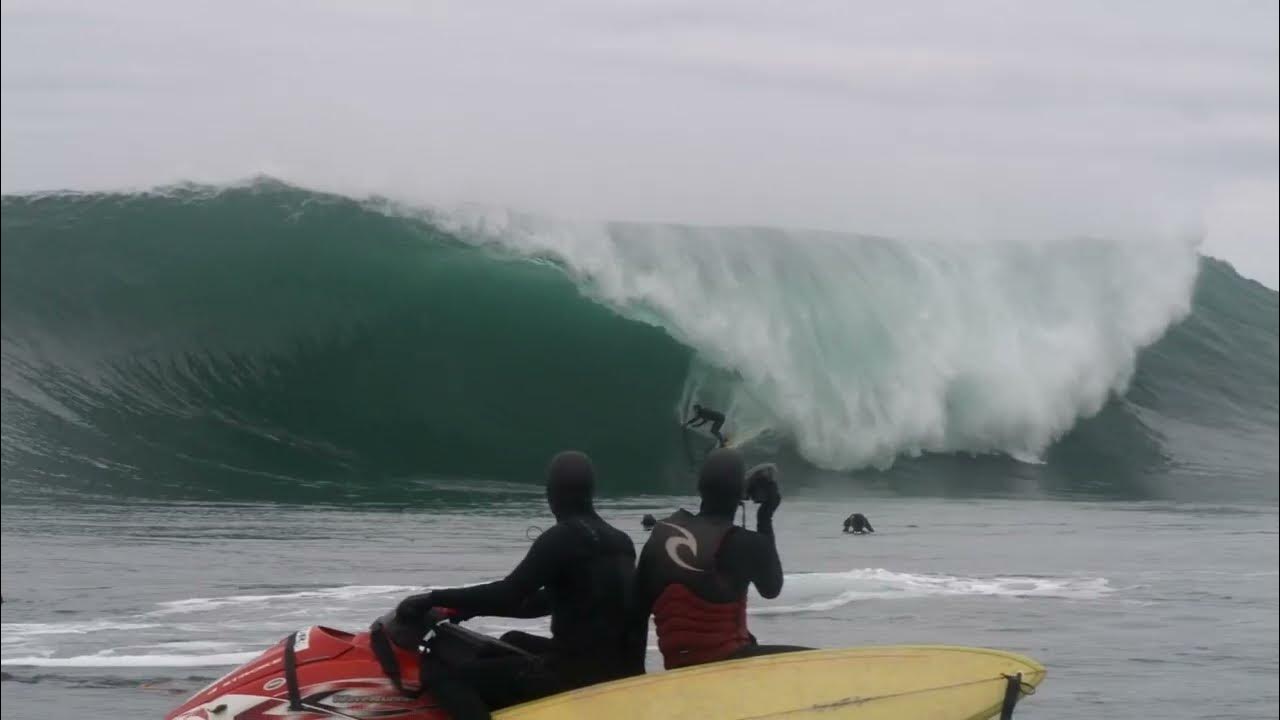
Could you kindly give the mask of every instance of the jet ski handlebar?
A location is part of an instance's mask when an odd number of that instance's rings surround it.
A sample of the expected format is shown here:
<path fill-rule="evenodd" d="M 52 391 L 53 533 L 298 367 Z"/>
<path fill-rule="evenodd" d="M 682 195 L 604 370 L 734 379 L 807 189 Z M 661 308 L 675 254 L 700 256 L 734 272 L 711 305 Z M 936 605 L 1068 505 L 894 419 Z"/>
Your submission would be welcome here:
<path fill-rule="evenodd" d="M 424 638 L 433 633 L 443 624 L 456 624 L 468 618 L 460 611 L 450 608 L 432 607 L 425 613 L 417 617 L 408 618 L 394 609 L 381 616 L 372 623 L 370 630 L 383 632 L 394 644 L 405 649 L 416 650 L 422 643 Z"/>

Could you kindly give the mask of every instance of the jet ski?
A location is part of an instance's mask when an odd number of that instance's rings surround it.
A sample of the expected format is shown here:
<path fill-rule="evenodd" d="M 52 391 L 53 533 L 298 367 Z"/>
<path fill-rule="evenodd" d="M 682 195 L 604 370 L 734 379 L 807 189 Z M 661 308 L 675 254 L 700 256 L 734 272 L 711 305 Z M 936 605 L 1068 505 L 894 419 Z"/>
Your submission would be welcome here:
<path fill-rule="evenodd" d="M 385 617 L 367 631 L 354 633 L 317 625 L 290 634 L 251 661 L 211 683 L 166 716 L 166 720 L 354 720 L 390 719 L 399 720 L 464 720 L 489 716 L 479 698 L 450 678 L 450 669 L 475 660 L 512 654 L 527 655 L 524 650 L 466 628 L 455 622 L 445 622 L 448 610 L 434 617 L 416 653 L 391 640 L 398 632 L 384 627 Z"/>
<path fill-rule="evenodd" d="M 901 645 L 794 652 L 727 661 L 628 678 L 573 691 L 497 711 L 498 717 L 513 720 L 551 720 L 565 717 L 646 720 L 675 717 L 709 718 L 708 708 L 717 708 L 716 718 L 805 717 L 852 720 L 886 717 L 939 720 L 1011 719 L 1017 700 L 1032 693 L 1045 676 L 1045 667 L 1027 657 L 983 648 Z M 492 717 L 483 699 L 456 678 L 454 671 L 472 662 L 526 651 L 436 616 L 423 627 L 405 629 L 386 616 L 365 632 L 350 633 L 318 625 L 290 634 L 255 659 L 210 684 L 165 717 L 170 720 L 474 720 Z"/>

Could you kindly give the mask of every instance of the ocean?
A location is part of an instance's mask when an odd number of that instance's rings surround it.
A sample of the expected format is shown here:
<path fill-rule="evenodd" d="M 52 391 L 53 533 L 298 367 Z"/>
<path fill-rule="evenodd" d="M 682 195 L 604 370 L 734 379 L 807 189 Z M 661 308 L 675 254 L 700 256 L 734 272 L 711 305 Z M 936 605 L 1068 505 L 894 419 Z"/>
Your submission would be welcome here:
<path fill-rule="evenodd" d="M 643 543 L 640 516 L 693 505 L 691 476 L 709 441 L 679 427 L 693 401 L 723 409 L 750 460 L 778 462 L 785 500 L 776 521 L 787 581 L 777 600 L 753 599 L 752 629 L 763 641 L 831 647 L 881 643 L 975 644 L 1025 653 L 1045 663 L 1050 676 L 1018 717 L 1261 718 L 1278 716 L 1278 295 L 1182 242 L 1085 238 L 975 244 L 917 242 L 815 231 L 562 221 L 485 207 L 421 208 L 382 198 L 348 198 L 263 179 L 232 186 L 181 185 L 136 193 L 50 193 L 3 198 L 3 271 L 2 700 L 4 718 L 158 717 L 209 680 L 305 624 L 359 629 L 415 589 L 501 577 L 549 520 L 538 482 L 550 454 L 571 447 L 590 453 L 601 475 L 601 513 Z M 875 535 L 843 536 L 839 522 L 853 510 L 869 515 Z M 475 620 L 478 629 L 542 628 L 538 621 Z"/>

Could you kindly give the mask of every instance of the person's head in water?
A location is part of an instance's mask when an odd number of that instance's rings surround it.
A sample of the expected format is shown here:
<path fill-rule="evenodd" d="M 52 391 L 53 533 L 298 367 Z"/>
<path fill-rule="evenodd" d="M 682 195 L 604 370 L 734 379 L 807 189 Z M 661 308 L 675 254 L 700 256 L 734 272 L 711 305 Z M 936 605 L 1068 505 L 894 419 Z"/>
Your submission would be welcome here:
<path fill-rule="evenodd" d="M 557 518 L 592 511 L 595 480 L 593 465 L 588 456 L 578 451 L 564 451 L 553 457 L 547 469 L 546 492 L 548 503 L 552 512 Z"/>
<path fill-rule="evenodd" d="M 703 411 L 703 407 L 699 404 L 694 403 L 692 407 L 695 414 L 699 414 Z"/>
<path fill-rule="evenodd" d="M 641 524 L 644 530 L 651 531 L 656 526 L 657 522 L 656 518 L 651 514 L 645 514 L 641 520 Z"/>
<path fill-rule="evenodd" d="M 738 450 L 730 448 L 720 448 L 711 452 L 703 464 L 699 474 L 698 487 L 702 502 L 700 507 L 704 513 L 733 516 L 744 497 L 746 468 L 744 459 Z"/>

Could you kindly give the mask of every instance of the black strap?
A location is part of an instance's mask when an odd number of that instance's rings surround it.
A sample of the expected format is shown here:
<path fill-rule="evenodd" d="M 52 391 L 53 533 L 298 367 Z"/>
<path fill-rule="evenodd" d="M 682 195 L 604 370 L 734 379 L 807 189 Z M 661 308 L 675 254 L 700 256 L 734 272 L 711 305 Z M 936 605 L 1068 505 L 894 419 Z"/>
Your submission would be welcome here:
<path fill-rule="evenodd" d="M 1022 673 L 1017 673 L 1013 675 L 1002 675 L 1006 680 L 1006 687 L 999 718 L 1003 720 L 1011 720 L 1015 706 L 1023 694 L 1029 695 L 1034 692 L 1034 686 L 1022 683 Z"/>
<path fill-rule="evenodd" d="M 424 652 L 419 659 L 420 663 L 419 678 L 424 685 L 430 677 L 432 695 L 438 706 L 446 711 L 447 715 L 455 720 L 493 720 L 490 711 L 475 689 L 450 668 L 429 652 Z"/>
<path fill-rule="evenodd" d="M 297 633 L 290 633 L 285 640 L 283 662 L 285 678 L 289 702 L 289 710 L 295 712 L 303 710 L 297 676 L 297 665 L 295 645 Z"/>
<path fill-rule="evenodd" d="M 415 698 L 421 695 L 425 689 L 425 684 L 420 682 L 419 688 L 414 692 L 409 692 L 404 688 L 401 678 L 401 669 L 383 625 L 379 624 L 370 629 L 370 646 L 383 672 L 397 690 L 406 697 Z"/>
<path fill-rule="evenodd" d="M 472 689 L 459 681 L 447 667 L 433 656 L 425 646 L 419 656 L 418 677 L 418 689 L 411 692 L 404 688 L 401 678 L 401 669 L 385 629 L 379 623 L 370 629 L 370 646 L 383 672 L 396 689 L 403 695 L 410 698 L 420 697 L 428 690 L 429 681 L 436 701 L 456 720 L 490 720 L 491 716 L 488 709 Z"/>

